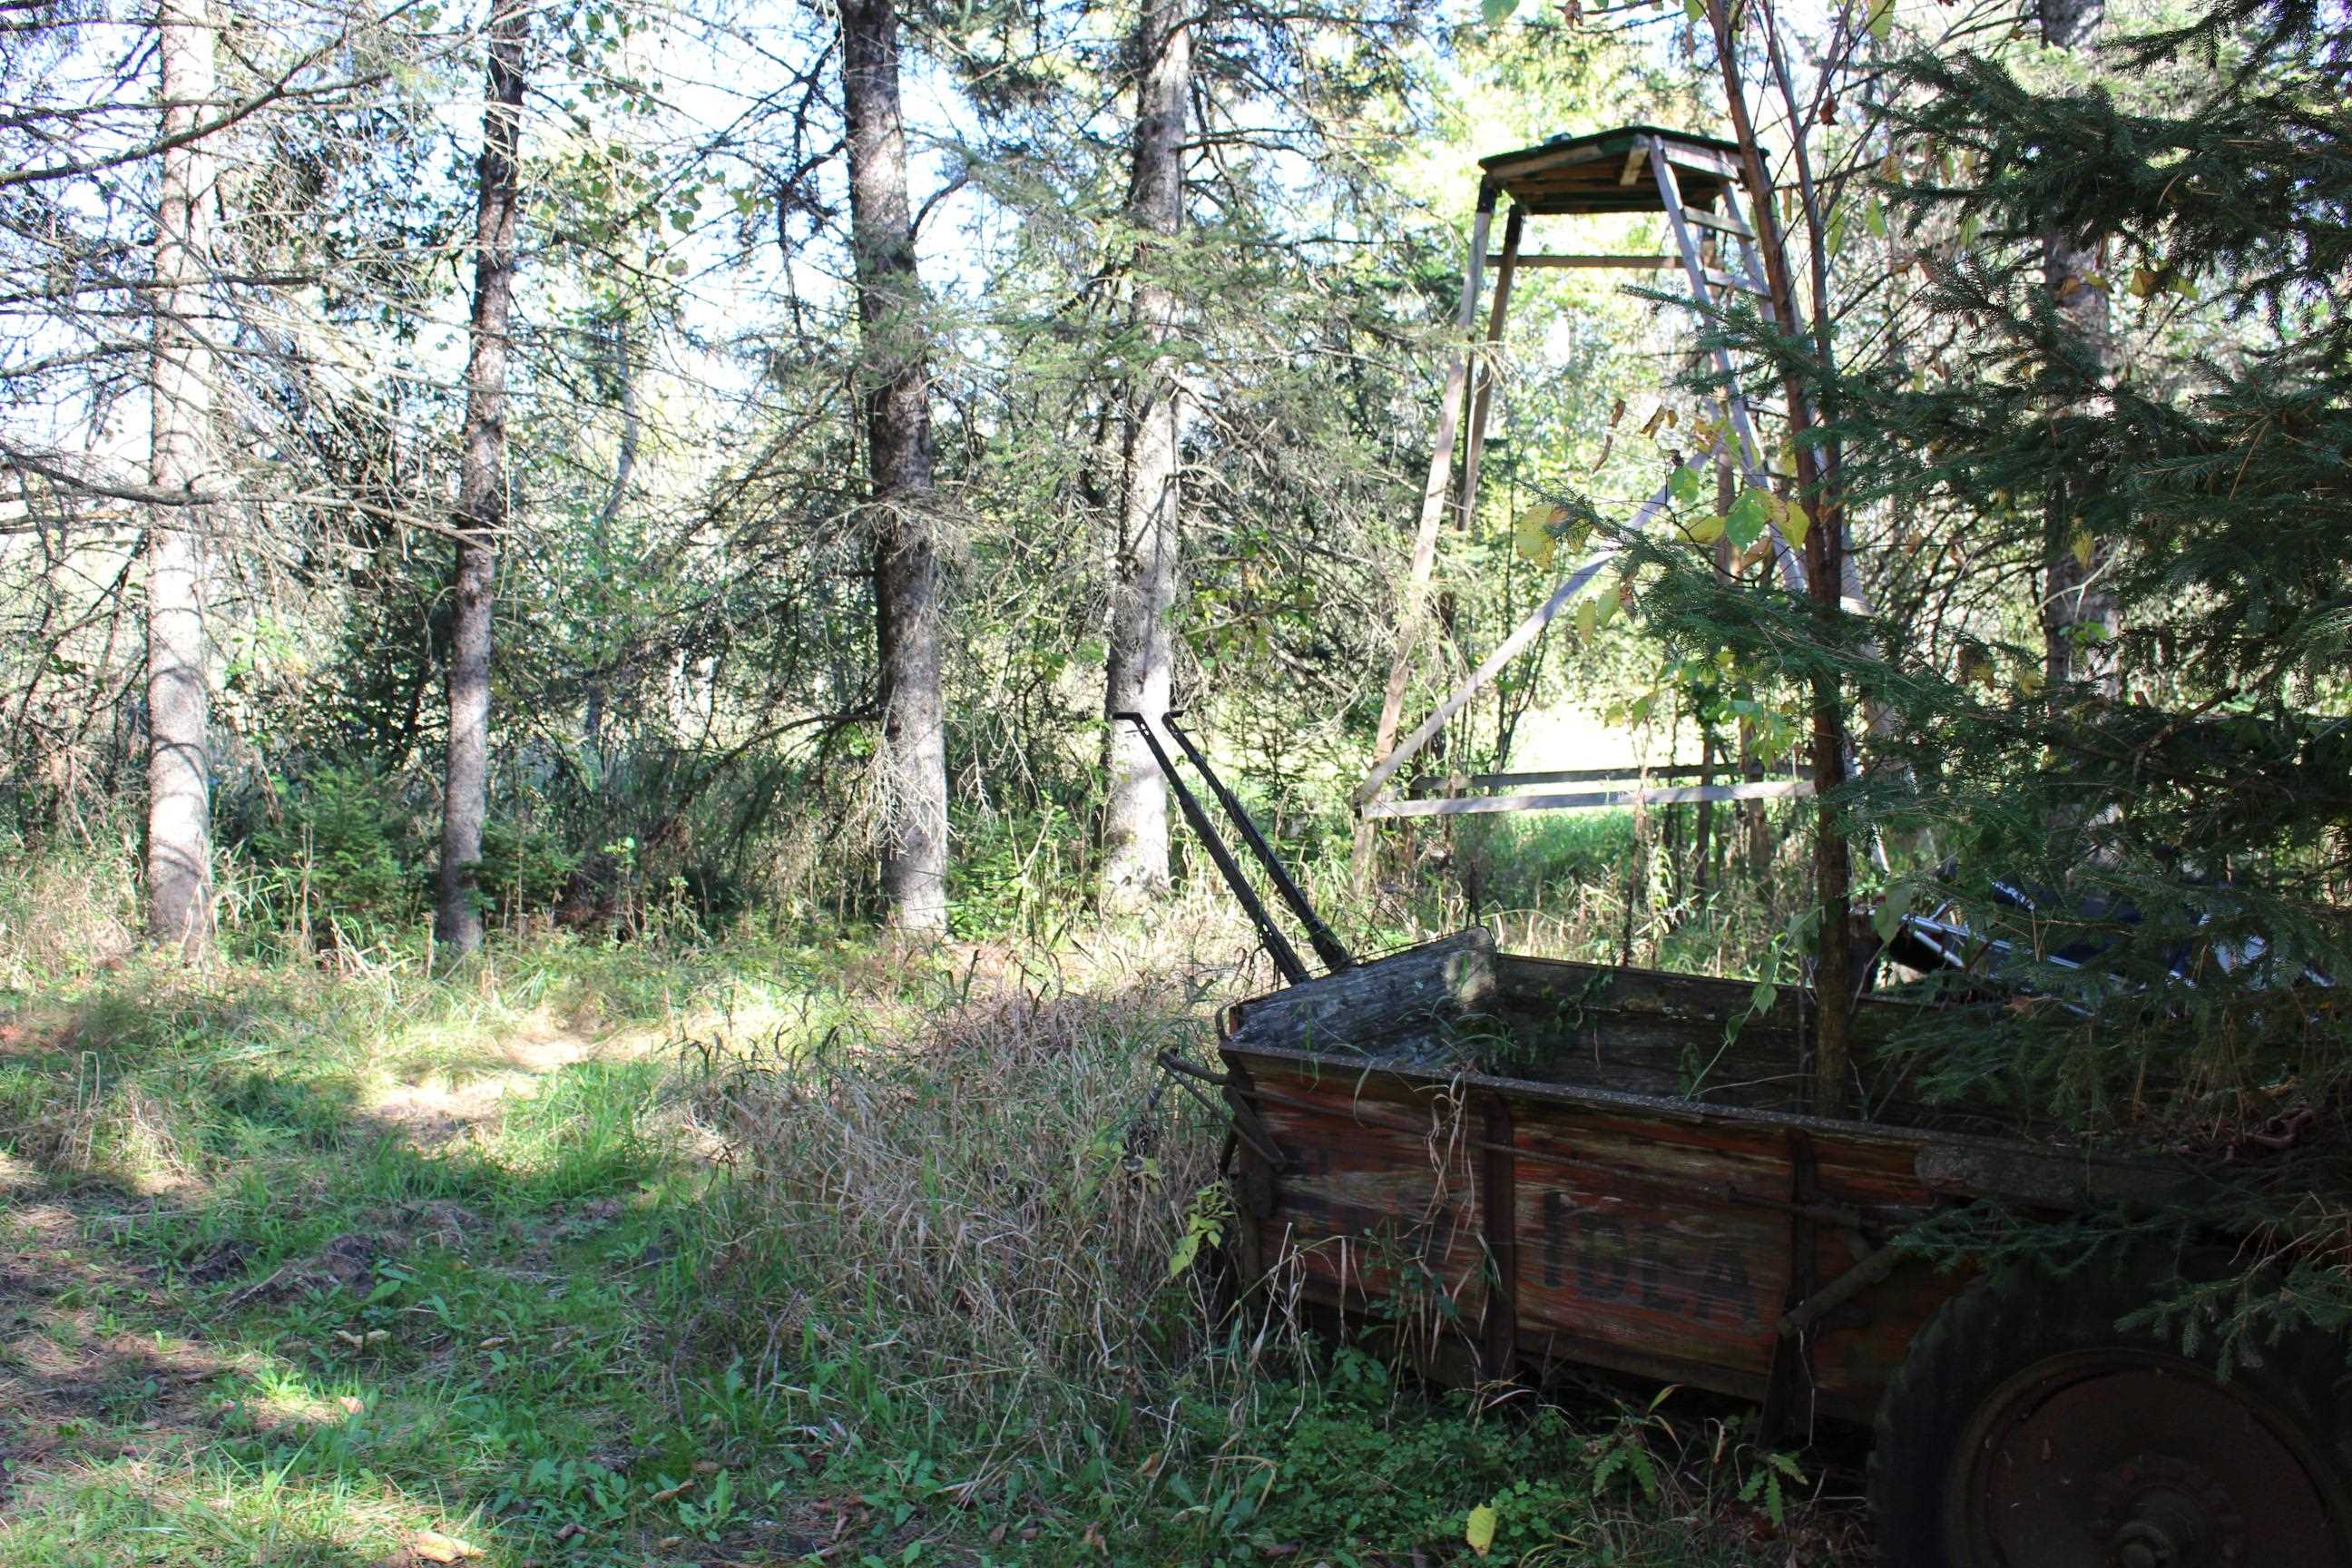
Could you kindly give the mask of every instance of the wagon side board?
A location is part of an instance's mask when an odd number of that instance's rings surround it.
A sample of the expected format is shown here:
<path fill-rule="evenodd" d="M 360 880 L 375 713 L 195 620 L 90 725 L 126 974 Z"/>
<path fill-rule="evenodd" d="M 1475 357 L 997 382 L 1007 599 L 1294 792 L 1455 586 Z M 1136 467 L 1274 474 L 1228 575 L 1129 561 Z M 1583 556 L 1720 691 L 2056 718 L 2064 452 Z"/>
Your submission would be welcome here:
<path fill-rule="evenodd" d="M 1241 1266 L 1313 1309 L 1392 1321 L 1428 1366 L 1539 1375 L 1570 1363 L 1763 1400 L 1779 1362 L 1796 1377 L 1790 1414 L 1867 1420 L 1925 1319 L 1967 1281 L 1886 1250 L 1897 1231 L 1940 1205 L 1993 1193 L 2039 1205 L 2069 1205 L 2145 1181 L 2146 1172 L 2010 1143 L 1555 1084 L 1386 1066 L 1227 1041 L 1223 1048 L 1235 1109 L 1255 1117 L 1266 1148 L 1240 1148 Z M 1798 1235 L 1811 1238 L 1811 1269 L 1794 1268 Z M 1804 1300 L 1801 1331 L 1783 1332 L 1783 1320 Z"/>

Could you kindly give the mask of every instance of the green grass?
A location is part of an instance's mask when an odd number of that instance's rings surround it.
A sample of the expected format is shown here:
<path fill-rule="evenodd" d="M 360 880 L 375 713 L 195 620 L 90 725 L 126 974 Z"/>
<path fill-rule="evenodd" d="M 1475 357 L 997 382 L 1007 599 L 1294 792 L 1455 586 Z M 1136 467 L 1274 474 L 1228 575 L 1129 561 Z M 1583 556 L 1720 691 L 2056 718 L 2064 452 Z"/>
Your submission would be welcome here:
<path fill-rule="evenodd" d="M 488 1568 L 563 1563 L 1400 1563 L 1458 1553 L 1473 1509 L 1494 1510 L 1493 1562 L 1692 1565 L 1783 1562 L 1844 1527 L 1721 1409 L 1480 1402 L 1399 1379 L 1379 1363 L 1252 1318 L 1207 1328 L 1197 1274 L 1170 1268 L 1191 1205 L 1212 1179 L 1217 1130 L 1188 1102 L 1157 1090 L 1156 1048 L 1199 1047 L 1234 932 L 1171 921 L 1193 936 L 1094 932 L 1057 947 L 898 954 L 857 939 L 671 945 L 551 939 L 504 947 L 456 981 L 430 983 L 388 951 L 362 969 L 249 958 L 196 978 L 127 962 L 43 964 L 77 943 L 52 932 L 0 950 L 11 988 L 0 1008 L 0 1563 L 376 1565 L 416 1561 L 423 1531 L 464 1541 Z"/>

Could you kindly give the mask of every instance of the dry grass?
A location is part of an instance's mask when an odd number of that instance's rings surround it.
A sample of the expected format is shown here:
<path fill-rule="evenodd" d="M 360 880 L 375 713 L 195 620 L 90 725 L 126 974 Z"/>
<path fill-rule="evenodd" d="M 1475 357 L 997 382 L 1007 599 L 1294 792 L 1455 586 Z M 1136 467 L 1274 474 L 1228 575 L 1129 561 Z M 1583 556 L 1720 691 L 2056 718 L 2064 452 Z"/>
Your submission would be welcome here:
<path fill-rule="evenodd" d="M 727 1173 L 707 1196 L 708 1303 L 693 1337 L 732 1344 L 751 1361 L 755 1382 L 806 1389 L 816 1419 L 840 1415 L 839 1400 L 926 1409 L 959 1431 L 995 1432 L 994 1451 L 966 1470 L 976 1486 L 1025 1458 L 1056 1469 L 1085 1460 L 1084 1445 L 1123 1423 L 1138 1397 L 1168 1385 L 1171 1364 L 1192 1351 L 1198 1320 L 1185 1291 L 1171 1289 L 1171 1260 L 1192 1196 L 1213 1180 L 1217 1130 L 1162 1089 L 1150 1061 L 1158 1048 L 1191 1044 L 1196 1035 L 1175 986 L 1158 984 L 1106 994 L 1005 993 L 950 1008 L 905 1049 L 842 1040 L 795 1061 L 759 1052 L 713 1070 L 691 1096 L 694 1112 Z M 810 1385 L 810 1364 L 832 1362 L 845 1374 L 831 1390 Z"/>
<path fill-rule="evenodd" d="M 0 993 L 16 991 L 119 964 L 131 956 L 137 945 L 135 860 L 126 846 L 89 843 L 68 847 L 47 846 L 38 852 L 0 835 L 0 860 L 9 861 L 9 869 L 0 876 Z"/>

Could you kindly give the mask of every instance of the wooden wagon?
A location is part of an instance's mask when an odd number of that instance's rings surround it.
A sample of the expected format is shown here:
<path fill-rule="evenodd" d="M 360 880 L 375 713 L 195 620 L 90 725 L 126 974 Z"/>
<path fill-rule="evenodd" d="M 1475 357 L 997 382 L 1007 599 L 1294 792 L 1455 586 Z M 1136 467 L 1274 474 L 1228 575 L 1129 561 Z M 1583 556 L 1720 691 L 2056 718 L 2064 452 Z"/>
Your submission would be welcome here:
<path fill-rule="evenodd" d="M 1441 1377 L 1538 1378 L 1573 1363 L 1762 1401 L 1769 1419 L 1876 1422 L 1873 1489 L 1888 1563 L 1908 1568 L 2352 1564 L 2352 1412 L 2342 1346 L 2291 1337 L 2222 1378 L 2204 1355 L 2116 1324 L 2177 1277 L 2178 1259 L 2053 1277 L 1937 1270 L 1896 1245 L 1902 1233 L 1940 1210 L 1989 1198 L 2053 1215 L 2107 1200 L 2159 1197 L 2183 1173 L 2032 1144 L 1916 1105 L 1866 1048 L 1907 1016 L 1901 1003 L 1865 1003 L 1857 1024 L 1866 1113 L 1837 1121 L 1796 1113 L 1809 997 L 1790 987 L 1759 1011 L 1750 984 L 1498 954 L 1477 931 L 1233 1005 L 1221 1023 L 1222 1091 L 1234 1124 L 1235 1263 L 1244 1277 L 1326 1316 L 1381 1322 L 1412 1361 Z"/>

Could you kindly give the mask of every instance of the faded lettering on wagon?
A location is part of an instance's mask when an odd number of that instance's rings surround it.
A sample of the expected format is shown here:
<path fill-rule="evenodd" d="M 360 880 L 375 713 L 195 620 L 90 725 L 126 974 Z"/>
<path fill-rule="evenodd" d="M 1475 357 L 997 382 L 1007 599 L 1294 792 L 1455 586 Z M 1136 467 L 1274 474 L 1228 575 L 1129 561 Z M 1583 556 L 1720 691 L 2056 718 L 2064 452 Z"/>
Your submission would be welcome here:
<path fill-rule="evenodd" d="M 1538 1266 L 1543 1284 L 1595 1304 L 1633 1304 L 1648 1310 L 1683 1315 L 1694 1321 L 1752 1329 L 1763 1321 L 1762 1304 L 1742 1249 L 1720 1237 L 1690 1237 L 1658 1221 L 1627 1219 L 1578 1205 L 1562 1191 L 1549 1190 L 1541 1196 Z"/>

